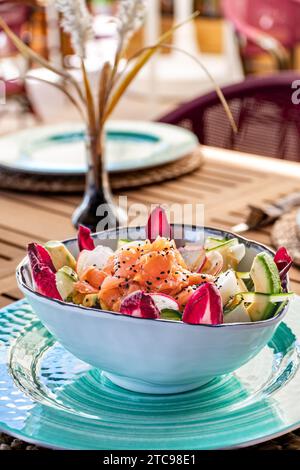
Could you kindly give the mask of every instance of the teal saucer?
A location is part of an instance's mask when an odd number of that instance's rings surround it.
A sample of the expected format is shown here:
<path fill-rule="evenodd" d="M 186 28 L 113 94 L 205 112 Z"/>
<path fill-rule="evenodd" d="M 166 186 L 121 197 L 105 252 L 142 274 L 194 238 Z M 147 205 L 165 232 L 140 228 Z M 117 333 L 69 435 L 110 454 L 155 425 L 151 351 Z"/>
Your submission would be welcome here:
<path fill-rule="evenodd" d="M 73 449 L 217 449 L 245 446 L 264 441 L 294 429 L 300 426 L 300 403 L 299 399 L 300 381 L 299 363 L 300 347 L 297 339 L 300 335 L 300 298 L 296 298 L 292 303 L 284 323 L 281 323 L 268 346 L 256 357 L 233 374 L 216 378 L 208 384 L 190 392 L 173 395 L 152 395 L 130 392 L 111 383 L 99 370 L 93 369 L 70 354 L 56 341 L 39 321 L 24 299 L 0 311 L 0 430 L 29 442 L 52 448 Z"/>

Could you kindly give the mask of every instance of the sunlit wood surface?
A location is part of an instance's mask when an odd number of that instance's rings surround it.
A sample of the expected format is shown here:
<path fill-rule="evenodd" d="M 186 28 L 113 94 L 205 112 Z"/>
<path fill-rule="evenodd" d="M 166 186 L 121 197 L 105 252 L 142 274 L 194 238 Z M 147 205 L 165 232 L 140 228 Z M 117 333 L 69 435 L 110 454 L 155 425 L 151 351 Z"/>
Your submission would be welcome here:
<path fill-rule="evenodd" d="M 129 203 L 140 202 L 150 205 L 156 203 L 203 203 L 205 212 L 205 224 L 228 229 L 233 225 L 243 221 L 246 215 L 248 203 L 269 203 L 291 192 L 300 190 L 300 165 L 294 163 L 254 156 L 212 148 L 203 147 L 205 162 L 202 168 L 190 175 L 158 185 L 153 185 L 121 193 L 128 196 Z M 27 243 L 33 240 L 43 242 L 52 239 L 63 239 L 71 236 L 75 233 L 70 220 L 74 208 L 80 201 L 81 195 L 61 195 L 49 196 L 0 191 L 0 308 L 22 297 L 15 283 L 15 268 L 24 255 Z M 271 226 L 258 230 L 247 232 L 245 236 L 269 245 Z M 294 268 L 291 273 L 292 289 L 300 294 L 300 270 Z"/>

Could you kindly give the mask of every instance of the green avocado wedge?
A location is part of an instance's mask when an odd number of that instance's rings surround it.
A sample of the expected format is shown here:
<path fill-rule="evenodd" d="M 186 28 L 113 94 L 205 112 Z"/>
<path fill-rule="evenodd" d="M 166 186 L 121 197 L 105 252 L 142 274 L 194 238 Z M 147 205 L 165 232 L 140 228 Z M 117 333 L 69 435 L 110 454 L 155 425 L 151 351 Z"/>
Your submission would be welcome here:
<path fill-rule="evenodd" d="M 65 266 L 69 266 L 72 270 L 76 270 L 76 261 L 74 257 L 71 253 L 63 243 L 59 241 L 49 241 L 44 245 L 49 253 L 52 260 L 54 266 L 57 271 Z"/>
<path fill-rule="evenodd" d="M 74 285 L 77 280 L 78 282 L 78 277 L 76 272 L 70 267 L 68 266 L 64 266 L 57 271 L 56 276 L 56 285 L 59 292 L 63 300 L 68 300 L 72 299 L 72 295 L 74 291 Z"/>
<path fill-rule="evenodd" d="M 170 320 L 181 321 L 182 319 L 182 315 L 180 311 L 172 309 L 164 308 L 166 309 L 162 309 L 160 313 L 160 317 L 161 319 Z"/>

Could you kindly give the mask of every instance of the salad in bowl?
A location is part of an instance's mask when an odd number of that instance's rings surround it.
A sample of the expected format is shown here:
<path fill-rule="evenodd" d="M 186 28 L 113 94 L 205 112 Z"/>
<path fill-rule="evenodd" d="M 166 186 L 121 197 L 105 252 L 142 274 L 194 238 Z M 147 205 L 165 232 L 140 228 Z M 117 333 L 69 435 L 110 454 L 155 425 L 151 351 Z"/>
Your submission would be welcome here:
<path fill-rule="evenodd" d="M 39 317 L 62 344 L 79 358 L 101 369 L 110 380 L 128 389 L 151 393 L 172 393 L 192 389 L 218 375 L 232 371 L 253 357 L 266 345 L 287 309 L 292 293 L 288 292 L 288 271 L 293 262 L 284 246 L 275 253 L 259 244 L 220 230 L 204 228 L 205 240 L 200 245 L 195 235 L 204 227 L 185 227 L 184 242 L 173 239 L 174 226 L 169 225 L 165 214 L 161 208 L 156 208 L 150 217 L 147 226 L 140 228 L 140 239 L 130 240 L 131 228 L 119 229 L 92 235 L 87 228 L 80 226 L 77 239 L 47 242 L 44 246 L 34 243 L 28 244 L 28 255 L 17 268 L 17 278 L 19 285 Z"/>

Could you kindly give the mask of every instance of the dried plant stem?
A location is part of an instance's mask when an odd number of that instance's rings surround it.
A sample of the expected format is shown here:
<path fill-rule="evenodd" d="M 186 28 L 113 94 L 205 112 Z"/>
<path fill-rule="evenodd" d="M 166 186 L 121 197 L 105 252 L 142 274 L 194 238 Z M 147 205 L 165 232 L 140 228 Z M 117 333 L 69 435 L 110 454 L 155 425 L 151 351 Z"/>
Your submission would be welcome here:
<path fill-rule="evenodd" d="M 111 66 L 109 62 L 105 62 L 102 69 L 100 77 L 99 88 L 98 107 L 99 105 L 98 124 L 98 132 L 100 133 L 102 129 L 103 123 L 103 119 L 106 105 L 109 92 L 109 84 L 111 77 Z"/>
<path fill-rule="evenodd" d="M 85 91 L 86 104 L 87 116 L 88 114 L 89 127 L 92 134 L 96 133 L 96 122 L 95 109 L 93 96 L 91 90 L 90 83 L 87 75 L 86 68 L 84 62 L 84 61 L 81 57 L 81 68 L 82 72 Z"/>
<path fill-rule="evenodd" d="M 17 49 L 26 57 L 30 59 L 65 79 L 69 80 L 76 90 L 80 99 L 84 104 L 84 97 L 80 88 L 80 87 L 72 75 L 63 69 L 57 66 L 55 66 L 34 51 L 23 42 L 10 28 L 6 23 L 0 15 L 0 26 L 11 40 Z"/>
<path fill-rule="evenodd" d="M 122 44 L 119 44 L 118 50 L 117 50 L 113 66 L 109 83 L 108 88 L 109 93 L 110 93 L 114 86 L 115 82 L 115 78 L 117 74 L 120 61 L 122 57 Z"/>
<path fill-rule="evenodd" d="M 143 52 L 141 56 L 137 62 L 132 69 L 124 78 L 119 85 L 113 94 L 110 101 L 104 117 L 105 122 L 114 109 L 120 99 L 124 93 L 135 77 L 142 68 L 149 60 L 154 54 L 161 44 L 162 44 L 172 35 L 174 31 L 181 27 L 185 24 L 191 21 L 199 15 L 199 11 L 197 11 L 184 21 L 175 25 L 169 30 L 161 36 L 156 44 Z"/>
<path fill-rule="evenodd" d="M 235 133 L 237 133 L 238 129 L 235 121 L 231 111 L 224 95 L 220 87 L 217 83 L 212 75 L 199 59 L 192 54 L 185 50 L 176 46 L 171 45 L 167 44 L 161 44 L 157 47 L 161 48 L 165 48 L 173 50 L 181 53 L 185 55 L 195 62 L 196 64 L 200 66 L 207 76 L 212 83 L 223 107 L 226 113 L 232 128 Z M 136 59 L 138 55 L 142 53 L 148 49 L 152 49 L 157 46 L 150 46 L 144 48 L 137 53 L 132 56 L 128 61 L 128 63 Z"/>

